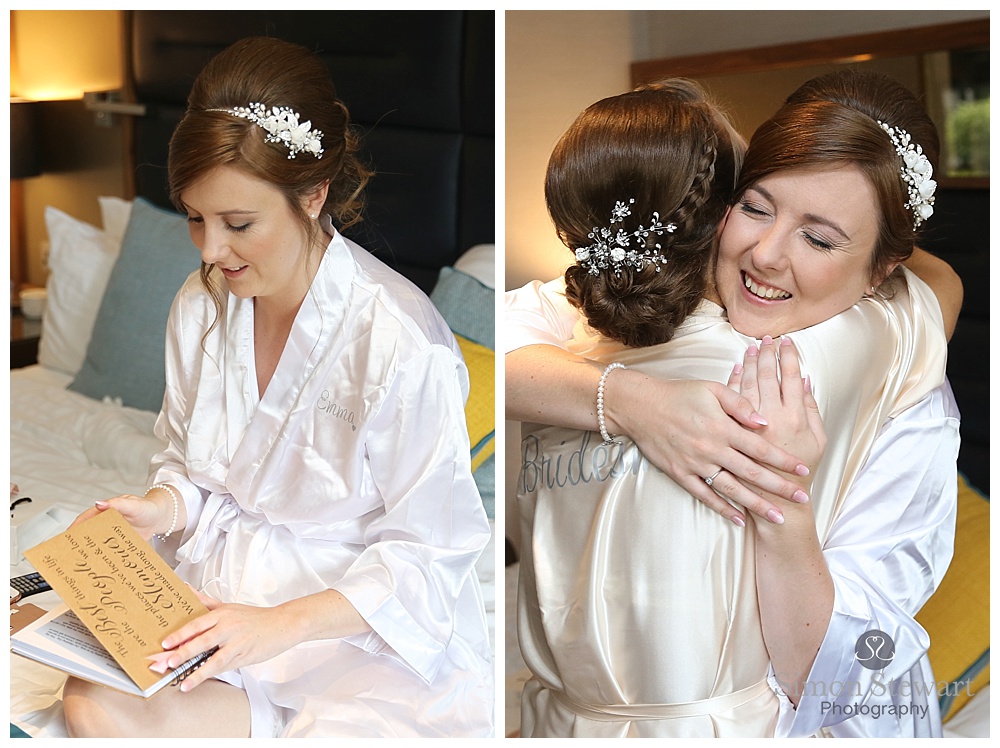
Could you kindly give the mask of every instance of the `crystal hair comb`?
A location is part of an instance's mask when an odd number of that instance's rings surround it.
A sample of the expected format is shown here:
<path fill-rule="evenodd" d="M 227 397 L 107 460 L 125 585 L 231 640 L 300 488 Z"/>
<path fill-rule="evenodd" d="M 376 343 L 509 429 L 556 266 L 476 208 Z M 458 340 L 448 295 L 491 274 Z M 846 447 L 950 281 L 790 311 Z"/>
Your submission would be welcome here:
<path fill-rule="evenodd" d="M 636 231 L 629 233 L 620 227 L 615 231 L 615 224 L 622 222 L 625 217 L 631 214 L 630 205 L 636 201 L 630 197 L 628 204 L 618 201 L 612 211 L 610 227 L 595 227 L 587 236 L 596 243 L 575 250 L 576 261 L 592 275 L 597 275 L 601 270 L 610 269 L 617 275 L 621 274 L 622 268 L 629 267 L 640 270 L 653 263 L 658 273 L 661 269 L 660 263 L 666 263 L 668 259 L 661 255 L 661 245 L 657 242 L 651 247 L 647 247 L 649 234 L 661 235 L 665 232 L 672 233 L 678 228 L 673 223 L 661 224 L 658 212 L 653 212 L 650 227 L 639 226 Z M 636 247 L 632 247 L 632 239 L 636 239 Z"/>

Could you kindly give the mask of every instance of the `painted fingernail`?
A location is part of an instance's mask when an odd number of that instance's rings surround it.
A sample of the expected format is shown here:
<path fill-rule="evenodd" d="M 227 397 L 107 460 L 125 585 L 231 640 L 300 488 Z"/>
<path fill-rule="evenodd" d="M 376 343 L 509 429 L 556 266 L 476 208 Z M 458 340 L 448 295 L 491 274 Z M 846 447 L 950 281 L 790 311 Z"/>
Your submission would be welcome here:
<path fill-rule="evenodd" d="M 756 344 L 751 344 L 747 350 L 747 355 L 751 357 L 756 357 L 758 354 L 758 349 Z"/>
<path fill-rule="evenodd" d="M 734 365 L 733 372 L 734 375 L 738 375 L 742 373 L 743 369 L 743 368 L 742 364 L 738 363 Z"/>
<path fill-rule="evenodd" d="M 157 662 L 153 662 L 149 667 L 149 669 L 157 673 L 161 674 L 166 672 L 167 668 L 166 663 Z"/>
<path fill-rule="evenodd" d="M 804 477 L 810 475 L 810 470 L 806 465 L 802 464 L 798 464 L 795 468 L 793 472 L 800 477 Z"/>
<path fill-rule="evenodd" d="M 809 501 L 809 497 L 803 490 L 799 489 L 792 495 L 792 499 L 797 502 L 802 503 L 806 503 Z"/>
<path fill-rule="evenodd" d="M 106 501 L 102 500 L 98 500 L 94 502 L 97 508 L 104 509 L 108 507 L 108 503 Z"/>
<path fill-rule="evenodd" d="M 732 522 L 739 527 L 745 528 L 745 522 L 739 515 L 731 517 Z"/>
<path fill-rule="evenodd" d="M 808 374 L 804 379 L 804 389 L 806 393 L 811 393 L 811 380 Z"/>
<path fill-rule="evenodd" d="M 780 342 L 780 346 L 787 346 L 791 345 L 791 339 L 786 337 L 783 337 Z"/>
<path fill-rule="evenodd" d="M 755 412 L 750 415 L 749 420 L 754 423 L 764 426 L 768 425 L 767 420 L 763 416 L 756 412 Z"/>
<path fill-rule="evenodd" d="M 775 509 L 771 508 L 766 515 L 769 521 L 775 524 L 783 524 L 784 520 L 783 515 Z"/>
<path fill-rule="evenodd" d="M 772 344 L 773 340 L 771 336 L 767 335 L 765 335 L 762 340 L 762 345 L 768 345 Z"/>

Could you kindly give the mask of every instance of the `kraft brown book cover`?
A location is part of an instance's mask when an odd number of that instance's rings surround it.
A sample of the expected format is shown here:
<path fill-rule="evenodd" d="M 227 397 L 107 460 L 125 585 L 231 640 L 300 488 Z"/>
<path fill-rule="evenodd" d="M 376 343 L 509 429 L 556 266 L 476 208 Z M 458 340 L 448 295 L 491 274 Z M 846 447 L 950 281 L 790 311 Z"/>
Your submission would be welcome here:
<path fill-rule="evenodd" d="M 162 640 L 191 620 L 208 612 L 191 589 L 117 511 L 109 509 L 24 552 L 25 556 L 114 660 L 143 693 L 161 686 L 165 676 L 149 670 L 150 656 L 162 652 Z"/>

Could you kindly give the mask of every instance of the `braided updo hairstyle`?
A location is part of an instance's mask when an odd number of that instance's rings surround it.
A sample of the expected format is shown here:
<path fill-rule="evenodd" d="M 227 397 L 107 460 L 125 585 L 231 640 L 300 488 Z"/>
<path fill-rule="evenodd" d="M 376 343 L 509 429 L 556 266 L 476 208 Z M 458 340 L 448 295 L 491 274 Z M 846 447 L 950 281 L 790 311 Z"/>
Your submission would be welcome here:
<path fill-rule="evenodd" d="M 671 79 L 639 86 L 635 90 L 596 102 L 580 115 L 558 142 L 549 160 L 545 183 L 546 204 L 561 241 L 572 251 L 595 244 L 589 236 L 595 228 L 608 227 L 615 204 L 633 199 L 628 216 L 614 226 L 630 233 L 650 224 L 656 211 L 662 223 L 676 224 L 675 232 L 649 236 L 648 244 L 659 243 L 668 262 L 641 268 L 602 269 L 596 275 L 577 263 L 566 270 L 567 299 L 580 309 L 593 329 L 628 346 L 646 346 L 666 342 L 700 301 L 715 245 L 717 228 L 733 198 L 744 149 L 743 141 L 698 85 L 686 79 Z"/>

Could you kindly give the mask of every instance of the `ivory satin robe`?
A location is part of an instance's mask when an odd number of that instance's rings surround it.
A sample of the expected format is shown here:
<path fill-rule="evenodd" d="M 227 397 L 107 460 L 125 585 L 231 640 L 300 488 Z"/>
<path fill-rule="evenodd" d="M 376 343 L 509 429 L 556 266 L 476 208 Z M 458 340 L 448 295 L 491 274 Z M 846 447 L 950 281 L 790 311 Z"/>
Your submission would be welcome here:
<path fill-rule="evenodd" d="M 599 434 L 525 423 L 522 434 L 522 464 L 518 487 L 522 540 L 518 633 L 523 656 L 534 677 L 526 684 L 522 699 L 522 736 L 770 736 L 782 720 L 785 735 L 796 716 L 770 671 L 757 606 L 753 533 L 723 520 L 647 462 L 627 437 L 620 446 L 605 447 Z M 930 289 L 910 275 L 912 293 L 902 286 L 890 302 L 868 298 L 832 320 L 792 335 L 811 381 L 830 440 L 810 492 L 822 544 L 884 424 L 943 383 L 946 346 L 939 309 Z M 604 363 L 616 361 L 658 377 L 725 381 L 752 339 L 732 331 L 719 307 L 704 301 L 668 344 L 632 350 L 602 338 L 580 324 L 565 349 Z M 910 619 L 891 629 L 899 655 L 884 678 L 929 677 L 921 658 L 927 647 L 926 634 Z M 814 671 L 848 673 L 868 690 L 872 673 L 852 663 L 855 642 L 823 642 L 838 665 L 824 669 L 819 656 Z M 823 719 L 808 715 L 798 729 L 817 730 Z M 834 619 L 841 617 L 841 589 L 838 584 Z"/>
<path fill-rule="evenodd" d="M 493 668 L 482 596 L 474 566 L 491 533 L 472 475 L 464 412 L 469 377 L 454 337 L 425 295 L 358 246 L 335 233 L 298 315 L 276 370 L 262 398 L 257 393 L 253 345 L 253 301 L 229 295 L 216 327 L 201 344 L 215 312 L 195 273 L 173 302 L 167 337 L 166 394 L 156 431 L 169 445 L 153 461 L 151 481 L 171 483 L 182 491 L 189 519 L 176 552 L 178 574 L 196 588 L 221 601 L 269 606 L 331 588 L 341 591 L 373 629 L 370 634 L 304 643 L 266 662 L 244 667 L 224 679 L 245 688 L 251 701 L 254 736 L 486 736 L 493 732 Z"/>

